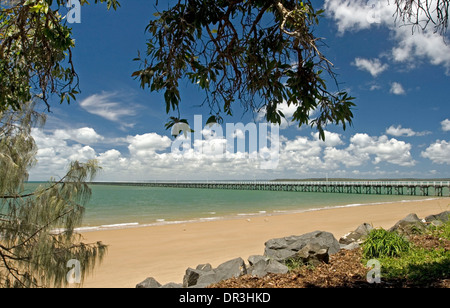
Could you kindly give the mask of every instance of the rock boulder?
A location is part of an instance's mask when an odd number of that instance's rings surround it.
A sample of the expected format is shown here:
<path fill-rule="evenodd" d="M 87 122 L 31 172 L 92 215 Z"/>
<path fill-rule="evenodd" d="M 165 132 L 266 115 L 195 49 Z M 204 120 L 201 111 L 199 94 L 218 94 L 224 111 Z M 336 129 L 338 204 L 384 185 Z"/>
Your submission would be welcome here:
<path fill-rule="evenodd" d="M 152 277 L 148 277 L 143 281 L 137 284 L 136 287 L 137 288 L 157 288 L 161 287 L 161 284 Z"/>
<path fill-rule="evenodd" d="M 325 246 L 315 242 L 309 242 L 293 257 L 302 263 L 316 266 L 322 263 L 329 263 L 329 255 L 328 250 L 329 248 Z"/>
<path fill-rule="evenodd" d="M 426 229 L 426 225 L 420 220 L 416 214 L 412 213 L 407 216 L 399 221 L 392 227 L 387 231 L 395 231 L 399 233 L 400 234 L 407 236 L 415 234 L 419 234 L 425 231 Z"/>
<path fill-rule="evenodd" d="M 450 211 L 445 211 L 438 214 L 432 215 L 430 215 L 424 218 L 424 222 L 427 224 L 430 224 L 435 226 L 439 226 L 449 221 L 450 217 Z"/>
<path fill-rule="evenodd" d="M 359 226 L 358 226 L 356 230 L 349 232 L 339 239 L 339 243 L 341 244 L 341 247 L 352 244 L 353 243 L 360 244 L 365 240 L 367 236 L 373 228 L 370 224 L 366 223 L 364 223 Z"/>
<path fill-rule="evenodd" d="M 195 269 L 189 268 L 187 269 L 183 279 L 183 287 L 187 288 L 188 287 L 206 287 L 212 284 L 234 277 L 238 277 L 243 275 L 247 273 L 246 265 L 242 258 L 238 258 L 227 261 L 221 264 L 216 268 L 212 268 L 211 264 L 202 264 L 198 265 Z"/>
<path fill-rule="evenodd" d="M 190 287 L 195 285 L 204 284 L 211 284 L 216 282 L 216 275 L 212 268 L 210 264 L 200 264 L 195 269 L 189 268 L 187 269 L 183 278 L 183 287 Z"/>
<path fill-rule="evenodd" d="M 258 277 L 262 277 L 270 273 L 279 274 L 283 274 L 288 272 L 288 267 L 285 265 L 275 260 L 273 260 L 265 256 L 255 255 L 257 256 L 249 256 L 248 261 L 250 266 L 247 269 L 247 274 Z"/>
<path fill-rule="evenodd" d="M 326 251 L 326 254 L 333 254 L 339 251 L 340 247 L 339 243 L 331 233 L 322 231 L 316 231 L 297 236 L 291 236 L 282 238 L 272 239 L 266 242 L 264 256 L 282 263 L 292 258 L 296 259 L 299 257 L 303 258 L 307 253 L 310 258 L 312 249 L 315 250 L 317 249 L 316 253 L 320 255 Z M 297 254 L 308 244 L 309 244 L 308 248 L 303 251 L 301 256 Z"/>
<path fill-rule="evenodd" d="M 239 257 L 240 258 L 233 259 L 219 265 L 214 271 L 216 275 L 217 282 L 234 277 L 239 277 L 247 273 L 246 267 L 245 263 L 243 259 Z"/>

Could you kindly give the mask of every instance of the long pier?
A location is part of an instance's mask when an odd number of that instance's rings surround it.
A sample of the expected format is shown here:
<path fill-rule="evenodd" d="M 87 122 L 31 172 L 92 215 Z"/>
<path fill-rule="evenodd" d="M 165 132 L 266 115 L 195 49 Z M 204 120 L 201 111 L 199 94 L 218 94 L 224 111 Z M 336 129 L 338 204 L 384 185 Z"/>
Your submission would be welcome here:
<path fill-rule="evenodd" d="M 306 192 L 336 193 L 359 194 L 398 195 L 433 196 L 450 196 L 450 181 L 209 181 L 205 182 L 185 181 L 165 181 L 163 182 L 155 181 L 153 182 L 97 182 L 92 184 L 129 186 L 160 187 L 179 188 L 214 189 L 245 190 L 279 191 Z"/>

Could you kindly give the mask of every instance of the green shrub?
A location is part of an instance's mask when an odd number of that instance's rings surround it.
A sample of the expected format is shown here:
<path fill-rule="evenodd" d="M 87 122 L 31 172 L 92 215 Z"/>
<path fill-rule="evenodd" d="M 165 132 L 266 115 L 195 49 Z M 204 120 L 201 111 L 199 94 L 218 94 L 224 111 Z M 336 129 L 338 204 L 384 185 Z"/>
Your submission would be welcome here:
<path fill-rule="evenodd" d="M 450 276 L 450 255 L 444 248 L 432 249 L 426 249 L 419 247 L 413 247 L 409 253 L 403 255 L 399 258 L 381 258 L 383 277 L 386 279 L 405 279 L 411 283 L 424 283 L 441 279 L 448 279 Z"/>
<path fill-rule="evenodd" d="M 436 226 L 430 225 L 428 228 L 428 234 L 438 238 L 443 238 L 449 240 L 450 240 L 450 220 L 446 222 L 442 224 L 444 225 Z"/>
<path fill-rule="evenodd" d="M 370 232 L 368 237 L 362 246 L 364 258 L 368 259 L 377 258 L 381 265 L 383 279 L 405 280 L 410 284 L 429 284 L 442 279 L 446 279 L 450 278 L 450 252 L 443 246 L 437 246 L 430 249 L 421 246 L 420 243 L 414 245 L 408 241 L 402 236 L 395 232 L 391 232 L 381 229 L 375 229 Z M 450 239 L 450 220 L 439 227 L 429 226 L 427 233 L 435 238 L 442 240 L 446 239 Z"/>
<path fill-rule="evenodd" d="M 403 253 L 409 251 L 411 246 L 408 240 L 407 240 L 402 236 L 395 232 L 391 232 L 381 228 L 379 229 L 373 229 L 369 234 L 362 246 L 363 250 L 363 256 L 368 259 L 374 258 L 387 257 L 398 257 Z"/>

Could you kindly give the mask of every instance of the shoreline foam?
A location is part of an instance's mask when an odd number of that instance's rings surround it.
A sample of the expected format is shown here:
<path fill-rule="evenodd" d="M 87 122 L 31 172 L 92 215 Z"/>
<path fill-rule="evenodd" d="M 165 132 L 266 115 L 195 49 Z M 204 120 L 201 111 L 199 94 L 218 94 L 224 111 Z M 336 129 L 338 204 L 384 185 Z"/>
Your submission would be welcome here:
<path fill-rule="evenodd" d="M 83 226 L 75 229 L 76 232 L 82 233 L 99 231 L 134 228 L 142 228 L 146 227 L 167 225 L 180 224 L 200 223 L 209 221 L 237 219 L 246 217 L 247 218 L 265 216 L 282 215 L 295 214 L 299 213 L 332 209 L 366 206 L 382 204 L 388 204 L 410 202 L 416 202 L 436 200 L 444 199 L 447 197 L 437 197 L 433 198 L 390 201 L 365 203 L 356 203 L 341 205 L 335 205 L 300 209 L 284 210 L 273 210 L 271 213 L 266 210 L 250 213 L 243 213 L 231 214 L 223 216 L 208 217 L 204 217 L 182 220 L 174 220 L 158 219 L 154 222 L 143 223 L 135 222 L 129 222 L 108 224 L 104 224 L 96 226 Z M 210 214 L 215 214 L 215 212 L 211 212 Z"/>

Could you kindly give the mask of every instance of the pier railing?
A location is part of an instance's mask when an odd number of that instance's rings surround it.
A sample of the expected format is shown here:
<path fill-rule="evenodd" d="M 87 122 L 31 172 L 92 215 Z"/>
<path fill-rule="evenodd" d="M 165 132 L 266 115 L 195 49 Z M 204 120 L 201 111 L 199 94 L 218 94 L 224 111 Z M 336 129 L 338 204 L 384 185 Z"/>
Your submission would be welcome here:
<path fill-rule="evenodd" d="M 402 195 L 443 196 L 450 196 L 450 181 L 205 181 L 150 181 L 148 182 L 98 182 L 92 184 L 137 186 L 156 187 L 188 188 L 209 189 L 259 190 L 280 191 L 309 192 L 340 193 L 367 194 Z"/>

